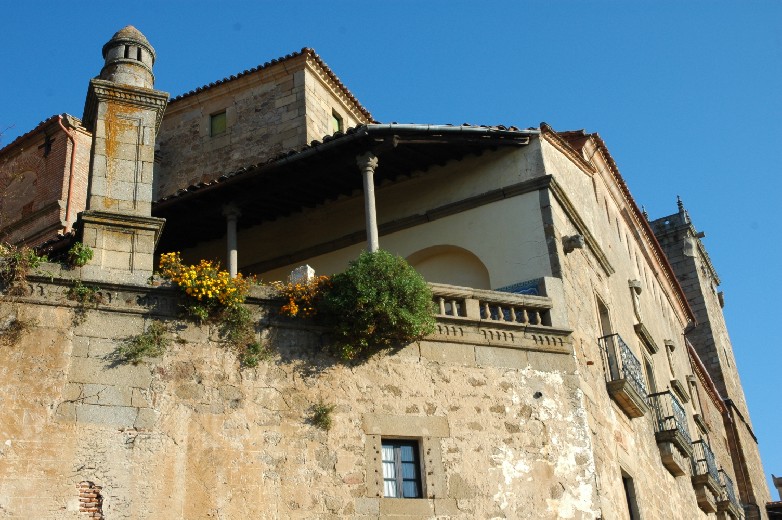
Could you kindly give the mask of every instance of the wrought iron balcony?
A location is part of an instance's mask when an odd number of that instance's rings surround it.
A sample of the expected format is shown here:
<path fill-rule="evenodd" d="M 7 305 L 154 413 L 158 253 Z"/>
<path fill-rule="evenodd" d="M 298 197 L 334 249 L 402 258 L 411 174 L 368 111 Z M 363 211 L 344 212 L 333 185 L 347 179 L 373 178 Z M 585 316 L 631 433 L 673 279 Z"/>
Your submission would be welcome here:
<path fill-rule="evenodd" d="M 686 414 L 682 405 L 670 390 L 649 395 L 649 400 L 655 416 L 655 434 L 657 443 L 660 450 L 663 464 L 674 476 L 686 475 L 692 451 L 692 442 L 688 427 Z"/>
<path fill-rule="evenodd" d="M 610 334 L 599 339 L 603 352 L 606 369 L 607 388 L 611 396 L 629 417 L 633 418 L 642 416 L 648 411 L 647 392 L 641 363 L 628 346 L 618 334 Z"/>
<path fill-rule="evenodd" d="M 733 520 L 741 520 L 743 517 L 743 509 L 735 494 L 733 483 L 731 478 L 724 470 L 720 469 L 719 472 L 720 482 L 722 486 L 722 494 L 717 503 L 717 515 L 718 519 Z"/>
<path fill-rule="evenodd" d="M 692 459 L 693 471 L 692 482 L 698 500 L 698 504 L 703 511 L 709 513 L 713 513 L 717 511 L 716 503 L 718 498 L 722 492 L 722 487 L 720 483 L 718 470 L 713 452 L 705 440 L 703 439 L 693 442 L 693 455 Z"/>

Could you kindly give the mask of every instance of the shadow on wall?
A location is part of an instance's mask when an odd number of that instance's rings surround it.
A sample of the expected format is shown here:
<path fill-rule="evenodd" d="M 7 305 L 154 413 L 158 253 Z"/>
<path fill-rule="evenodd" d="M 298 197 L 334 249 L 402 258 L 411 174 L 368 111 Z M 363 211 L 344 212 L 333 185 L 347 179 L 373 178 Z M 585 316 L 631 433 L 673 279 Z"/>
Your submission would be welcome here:
<path fill-rule="evenodd" d="M 451 245 L 436 245 L 416 252 L 408 256 L 406 260 L 429 282 L 442 283 L 479 289 L 491 289 L 489 271 L 482 261 L 473 253 L 466 249 Z"/>

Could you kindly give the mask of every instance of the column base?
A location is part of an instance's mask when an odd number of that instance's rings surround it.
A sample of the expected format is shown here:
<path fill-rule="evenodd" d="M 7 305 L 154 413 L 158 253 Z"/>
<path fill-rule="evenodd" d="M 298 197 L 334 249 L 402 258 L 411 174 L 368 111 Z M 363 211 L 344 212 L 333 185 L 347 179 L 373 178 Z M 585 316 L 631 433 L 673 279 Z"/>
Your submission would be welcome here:
<path fill-rule="evenodd" d="M 89 210 L 79 214 L 79 222 L 83 243 L 93 249 L 94 253 L 93 259 L 82 269 L 82 279 L 117 283 L 145 284 L 154 272 L 154 251 L 165 223 L 165 219 Z"/>

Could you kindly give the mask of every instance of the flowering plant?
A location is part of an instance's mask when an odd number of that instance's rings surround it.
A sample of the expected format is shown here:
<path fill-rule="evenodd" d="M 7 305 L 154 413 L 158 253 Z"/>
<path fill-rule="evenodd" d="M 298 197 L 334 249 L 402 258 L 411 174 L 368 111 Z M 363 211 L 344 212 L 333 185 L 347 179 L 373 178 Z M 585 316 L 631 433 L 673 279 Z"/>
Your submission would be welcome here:
<path fill-rule="evenodd" d="M 280 309 L 280 314 L 284 316 L 308 318 L 314 317 L 317 313 L 317 305 L 321 298 L 322 293 L 332 285 L 328 276 L 318 276 L 307 282 L 303 283 L 299 282 L 295 283 L 291 282 L 285 283 L 278 281 L 272 283 L 273 287 L 288 301 Z"/>
<path fill-rule="evenodd" d="M 221 270 L 218 262 L 203 260 L 194 265 L 183 264 L 179 252 L 161 254 L 159 266 L 161 276 L 177 285 L 192 301 L 188 307 L 189 311 L 203 321 L 217 310 L 238 308 L 244 301 L 249 290 L 254 281 L 254 277 L 244 277 L 239 273 L 233 279 L 227 271 Z"/>

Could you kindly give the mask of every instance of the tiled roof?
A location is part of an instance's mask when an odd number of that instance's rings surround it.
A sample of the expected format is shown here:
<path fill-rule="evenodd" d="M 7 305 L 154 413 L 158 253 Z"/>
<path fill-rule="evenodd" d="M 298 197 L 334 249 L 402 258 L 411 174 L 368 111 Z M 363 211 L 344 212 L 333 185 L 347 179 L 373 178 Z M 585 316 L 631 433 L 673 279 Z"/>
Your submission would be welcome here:
<path fill-rule="evenodd" d="M 268 68 L 279 63 L 304 55 L 308 56 L 317 62 L 331 79 L 340 89 L 370 121 L 374 121 L 370 112 L 365 108 L 361 104 L 358 100 L 341 81 L 336 75 L 312 48 L 304 47 L 301 50 L 276 59 L 273 59 L 265 63 L 224 78 L 179 95 L 170 100 L 171 103 L 178 101 L 205 91 L 216 86 L 221 85 Z"/>
<path fill-rule="evenodd" d="M 360 125 L 355 127 L 348 128 L 345 132 L 339 132 L 323 137 L 321 142 L 316 140 L 303 147 L 286 151 L 276 155 L 262 162 L 246 166 L 219 176 L 212 180 L 199 183 L 180 189 L 174 193 L 153 202 L 155 204 L 181 197 L 189 193 L 224 182 L 234 177 L 257 169 L 261 167 L 324 145 L 359 133 L 366 133 L 370 127 L 375 127 L 381 125 Z M 502 125 L 493 126 L 481 125 L 471 125 L 466 123 L 461 125 L 442 125 L 453 128 L 479 128 L 490 130 L 518 132 L 521 136 L 533 128 L 522 130 L 514 126 L 506 127 Z M 416 125 L 422 128 L 434 125 Z M 395 122 L 389 125 L 396 125 Z"/>

